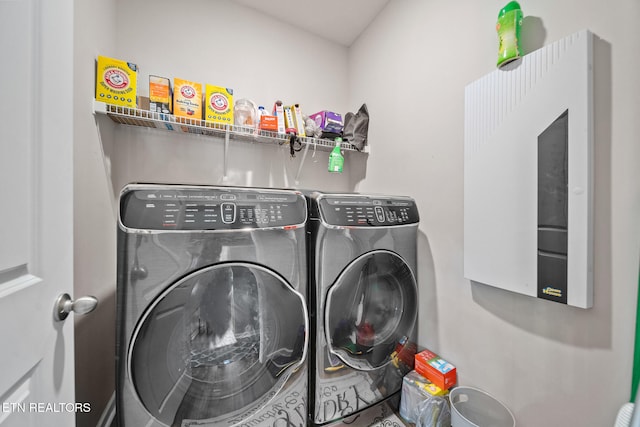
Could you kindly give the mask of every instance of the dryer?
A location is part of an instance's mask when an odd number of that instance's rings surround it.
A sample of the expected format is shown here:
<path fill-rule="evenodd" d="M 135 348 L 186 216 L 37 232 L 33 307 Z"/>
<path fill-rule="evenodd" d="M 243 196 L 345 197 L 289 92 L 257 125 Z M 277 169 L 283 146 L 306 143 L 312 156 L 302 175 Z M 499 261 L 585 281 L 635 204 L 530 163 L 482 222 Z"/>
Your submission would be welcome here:
<path fill-rule="evenodd" d="M 306 358 L 308 331 L 305 224 L 307 216 L 306 200 L 299 192 L 284 190 L 199 186 L 131 184 L 125 187 L 120 194 L 117 269 L 117 359 L 116 411 L 120 427 L 209 426 L 303 424 L 307 417 L 307 371 Z"/>
<path fill-rule="evenodd" d="M 357 194 L 334 194 L 314 192 L 309 194 L 309 280 L 310 340 L 309 403 L 311 424 L 323 425 L 357 413 L 378 403 L 399 397 L 403 376 L 412 369 L 416 350 L 418 299 L 416 257 L 419 216 L 415 201 L 411 198 Z"/>

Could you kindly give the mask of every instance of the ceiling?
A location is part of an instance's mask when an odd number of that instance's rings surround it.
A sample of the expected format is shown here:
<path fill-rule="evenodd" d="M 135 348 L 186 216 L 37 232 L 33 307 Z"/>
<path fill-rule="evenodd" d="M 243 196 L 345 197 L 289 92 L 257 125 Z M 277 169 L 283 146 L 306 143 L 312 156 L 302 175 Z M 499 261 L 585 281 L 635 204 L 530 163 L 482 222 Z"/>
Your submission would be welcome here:
<path fill-rule="evenodd" d="M 302 0 L 235 0 L 235 2 L 258 11 L 321 37 L 345 46 L 350 46 L 375 18 L 390 0 L 318 0 L 314 1 Z"/>

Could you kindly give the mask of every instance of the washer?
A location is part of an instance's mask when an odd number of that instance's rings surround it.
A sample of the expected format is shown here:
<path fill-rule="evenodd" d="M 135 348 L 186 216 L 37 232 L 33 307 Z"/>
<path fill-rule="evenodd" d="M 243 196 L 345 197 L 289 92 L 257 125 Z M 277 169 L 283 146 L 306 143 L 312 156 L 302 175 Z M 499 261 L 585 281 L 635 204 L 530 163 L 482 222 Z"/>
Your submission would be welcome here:
<path fill-rule="evenodd" d="M 311 343 L 310 353 L 309 390 L 310 422 L 315 425 L 323 425 L 357 413 L 382 401 L 397 403 L 402 383 L 402 377 L 412 369 L 416 348 L 418 301 L 416 269 L 417 234 L 419 219 L 416 203 L 412 198 L 356 194 L 334 194 L 314 192 L 309 194 L 309 267 L 310 277 L 309 299 Z"/>
<path fill-rule="evenodd" d="M 119 208 L 117 298 L 117 358 L 116 411 L 120 427 L 269 425 L 301 425 L 306 421 L 308 315 L 306 305 L 307 274 L 305 225 L 307 217 L 306 201 L 302 193 L 285 190 L 192 186 L 131 184 L 121 191 Z"/>

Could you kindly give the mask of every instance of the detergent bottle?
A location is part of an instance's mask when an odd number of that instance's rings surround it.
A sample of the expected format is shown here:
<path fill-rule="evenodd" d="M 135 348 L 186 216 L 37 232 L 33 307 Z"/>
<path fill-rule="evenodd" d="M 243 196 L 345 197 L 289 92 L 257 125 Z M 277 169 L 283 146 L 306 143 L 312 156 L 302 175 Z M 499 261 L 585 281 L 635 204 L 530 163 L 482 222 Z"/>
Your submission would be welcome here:
<path fill-rule="evenodd" d="M 496 30 L 498 34 L 499 42 L 499 52 L 497 66 L 499 68 L 521 57 L 520 36 L 523 18 L 523 14 L 520 6 L 517 1 L 510 1 L 499 13 L 498 20 L 496 26 Z"/>

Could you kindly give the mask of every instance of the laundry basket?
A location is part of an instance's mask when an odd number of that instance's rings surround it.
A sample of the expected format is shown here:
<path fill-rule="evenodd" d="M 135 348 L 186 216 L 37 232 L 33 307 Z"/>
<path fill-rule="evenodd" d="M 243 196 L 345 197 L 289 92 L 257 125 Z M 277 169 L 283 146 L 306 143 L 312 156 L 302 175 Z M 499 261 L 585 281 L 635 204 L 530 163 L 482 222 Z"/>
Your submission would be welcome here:
<path fill-rule="evenodd" d="M 460 386 L 451 390 L 450 394 L 451 412 L 451 423 L 452 427 L 516 427 L 515 419 L 510 410 L 499 401 L 484 391 L 471 387 Z"/>

